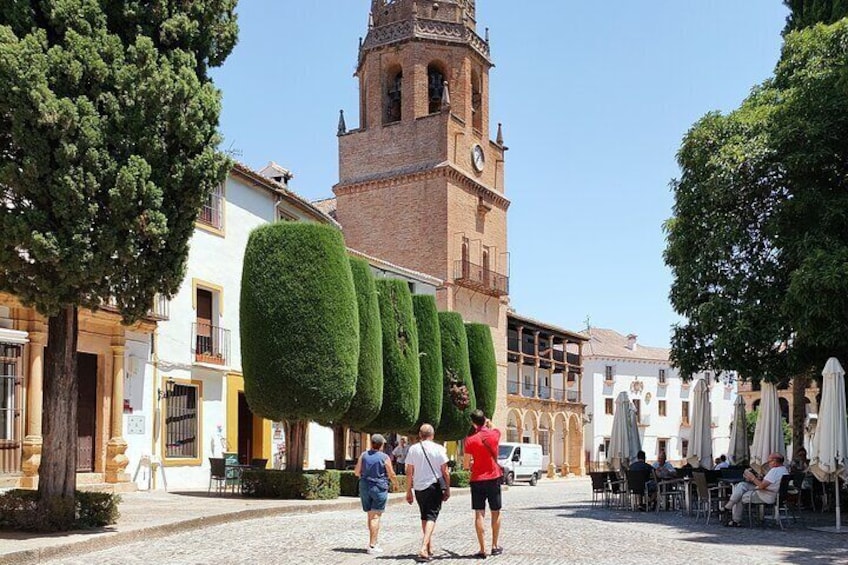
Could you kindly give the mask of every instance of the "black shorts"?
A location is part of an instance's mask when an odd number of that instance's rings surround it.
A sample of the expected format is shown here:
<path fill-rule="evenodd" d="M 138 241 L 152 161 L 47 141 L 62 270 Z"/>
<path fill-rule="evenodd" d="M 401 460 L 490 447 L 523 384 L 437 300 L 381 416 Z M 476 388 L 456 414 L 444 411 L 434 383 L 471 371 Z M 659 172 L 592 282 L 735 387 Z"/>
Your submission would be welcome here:
<path fill-rule="evenodd" d="M 426 489 L 415 491 L 415 497 L 419 507 L 421 520 L 436 522 L 442 507 L 443 497 L 441 489 L 437 481 Z"/>
<path fill-rule="evenodd" d="M 472 504 L 472 509 L 476 511 L 485 511 L 487 500 L 490 511 L 500 511 L 502 507 L 501 484 L 501 478 L 483 481 L 471 482 L 470 485 Z"/>

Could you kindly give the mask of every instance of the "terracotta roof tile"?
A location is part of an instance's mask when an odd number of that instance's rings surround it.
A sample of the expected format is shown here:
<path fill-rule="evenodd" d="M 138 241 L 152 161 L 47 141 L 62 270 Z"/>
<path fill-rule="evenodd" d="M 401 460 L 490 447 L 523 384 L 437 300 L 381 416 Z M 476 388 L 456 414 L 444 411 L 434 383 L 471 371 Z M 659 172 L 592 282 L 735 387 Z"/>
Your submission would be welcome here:
<path fill-rule="evenodd" d="M 635 350 L 628 347 L 629 342 L 628 337 L 610 329 L 596 328 L 592 327 L 582 332 L 588 335 L 590 339 L 584 347 L 584 357 L 605 357 L 627 359 L 661 361 L 669 361 L 670 350 L 666 348 L 649 347 L 636 343 Z"/>

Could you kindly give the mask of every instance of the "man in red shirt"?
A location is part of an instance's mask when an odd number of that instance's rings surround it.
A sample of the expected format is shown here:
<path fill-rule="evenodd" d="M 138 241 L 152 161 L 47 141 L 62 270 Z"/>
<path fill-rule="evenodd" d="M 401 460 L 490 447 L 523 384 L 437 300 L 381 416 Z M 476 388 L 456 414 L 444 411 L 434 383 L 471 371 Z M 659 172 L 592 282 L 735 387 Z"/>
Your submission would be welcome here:
<path fill-rule="evenodd" d="M 485 514 L 487 501 L 491 512 L 492 538 L 492 555 L 503 554 L 503 548 L 498 545 L 500 529 L 500 517 L 502 505 L 501 488 L 502 470 L 498 462 L 500 431 L 492 428 L 492 423 L 481 410 L 476 410 L 470 414 L 474 429 L 465 441 L 465 460 L 467 468 L 470 459 L 471 475 L 471 490 L 472 508 L 475 514 L 475 527 L 480 548 L 475 557 L 483 558 L 487 557 L 485 545 Z"/>

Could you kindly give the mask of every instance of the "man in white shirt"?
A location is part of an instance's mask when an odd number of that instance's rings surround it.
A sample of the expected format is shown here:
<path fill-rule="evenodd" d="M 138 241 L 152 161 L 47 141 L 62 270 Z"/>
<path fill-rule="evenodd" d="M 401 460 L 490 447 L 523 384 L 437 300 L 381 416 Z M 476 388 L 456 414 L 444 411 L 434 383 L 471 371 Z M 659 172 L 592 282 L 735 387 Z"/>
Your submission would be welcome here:
<path fill-rule="evenodd" d="M 771 504 L 775 502 L 780 486 L 782 477 L 789 473 L 784 464 L 784 456 L 778 453 L 769 455 L 768 461 L 770 468 L 767 474 L 761 479 L 748 469 L 743 475 L 746 482 L 739 483 L 735 486 L 729 501 L 724 508 L 732 511 L 732 520 L 726 524 L 730 527 L 740 527 L 744 508 L 749 501 Z"/>
<path fill-rule="evenodd" d="M 421 549 L 418 556 L 419 561 L 429 561 L 433 557 L 432 540 L 435 524 L 441 509 L 442 503 L 450 497 L 450 473 L 447 466 L 448 458 L 444 447 L 433 442 L 434 430 L 430 424 L 423 424 L 419 432 L 419 442 L 408 449 L 406 456 L 406 465 L 407 485 L 406 500 L 411 505 L 414 498 L 419 506 L 423 537 Z"/>
<path fill-rule="evenodd" d="M 725 469 L 730 467 L 730 465 L 727 459 L 726 455 L 721 455 L 716 461 L 715 470 L 720 470 Z"/>

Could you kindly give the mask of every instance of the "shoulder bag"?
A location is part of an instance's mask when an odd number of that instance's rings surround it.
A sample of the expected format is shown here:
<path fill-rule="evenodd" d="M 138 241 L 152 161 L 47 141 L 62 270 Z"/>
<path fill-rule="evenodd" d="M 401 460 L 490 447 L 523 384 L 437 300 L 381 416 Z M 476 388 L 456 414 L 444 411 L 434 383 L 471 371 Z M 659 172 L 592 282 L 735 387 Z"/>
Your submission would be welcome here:
<path fill-rule="evenodd" d="M 436 472 L 430 461 L 423 441 L 420 445 L 425 458 L 434 476 L 437 480 L 440 489 L 443 494 L 447 491 L 447 484 L 444 477 L 441 473 L 436 473 Z"/>

